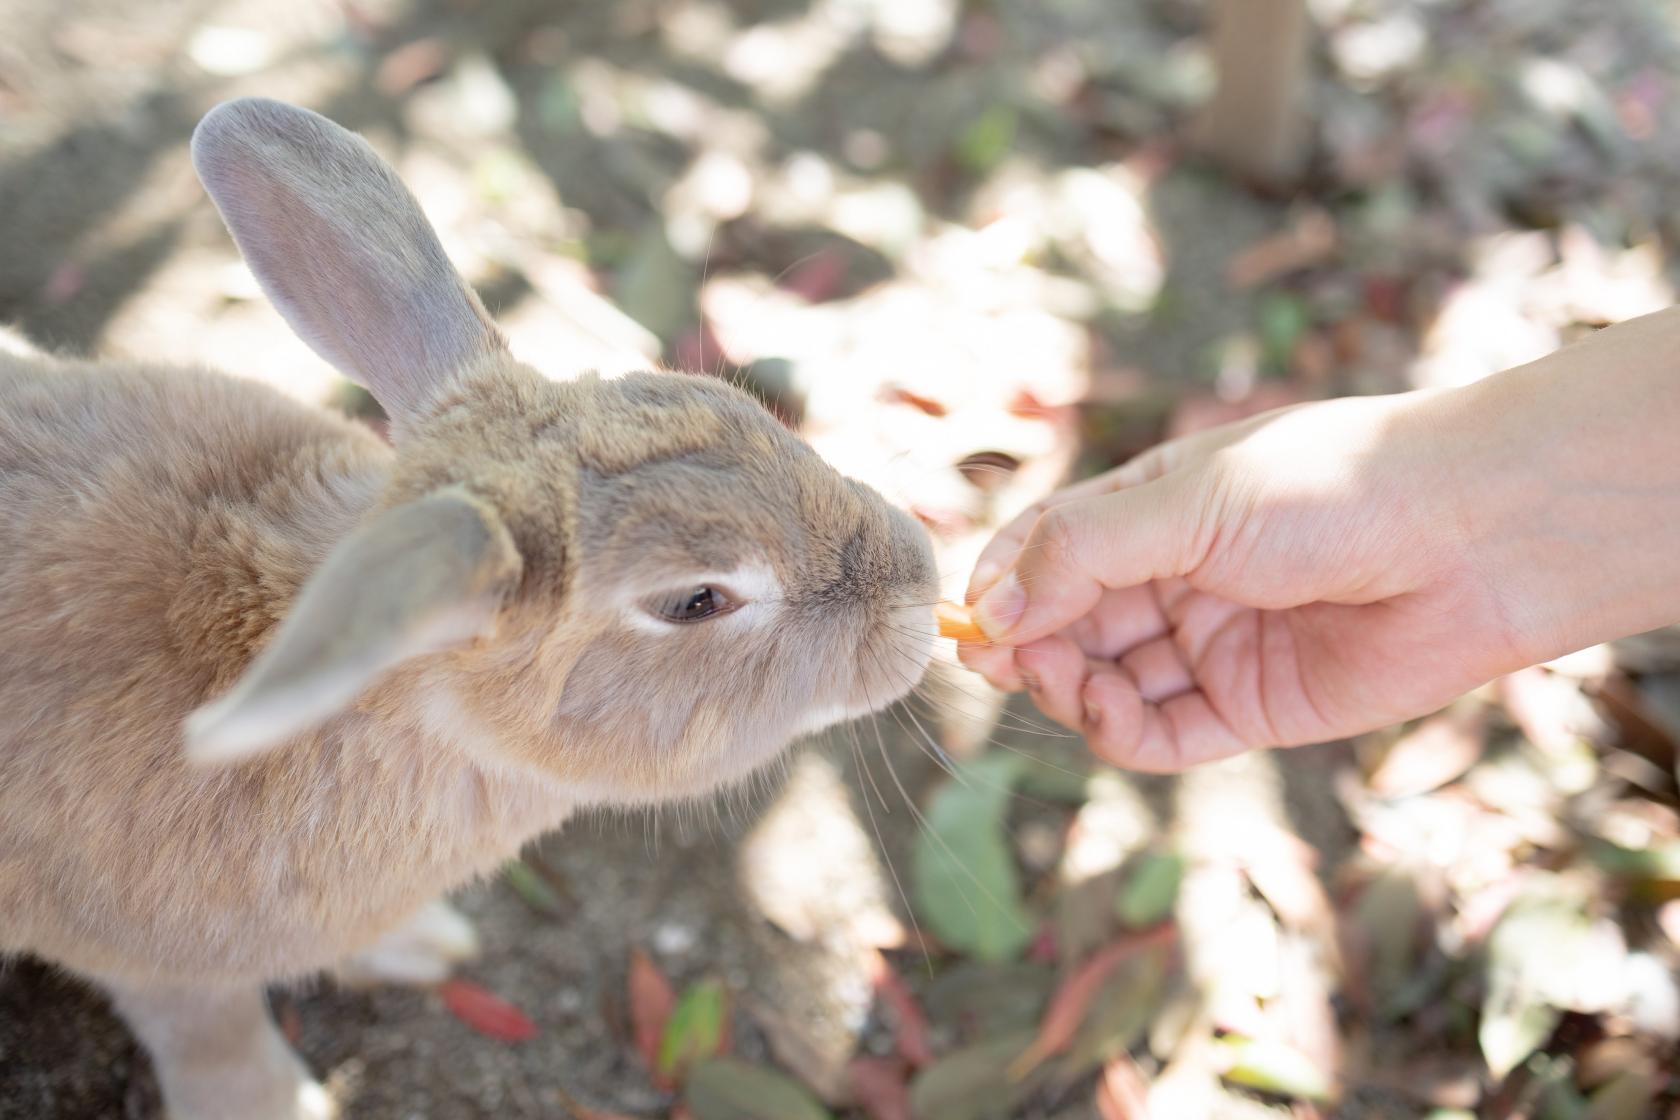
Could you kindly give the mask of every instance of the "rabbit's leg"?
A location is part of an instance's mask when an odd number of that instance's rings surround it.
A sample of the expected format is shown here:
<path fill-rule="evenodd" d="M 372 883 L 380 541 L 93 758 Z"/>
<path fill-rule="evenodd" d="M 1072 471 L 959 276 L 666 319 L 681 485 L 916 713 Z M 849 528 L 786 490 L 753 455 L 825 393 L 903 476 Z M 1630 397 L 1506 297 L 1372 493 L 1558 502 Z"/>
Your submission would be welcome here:
<path fill-rule="evenodd" d="M 478 937 L 471 923 L 453 907 L 442 899 L 436 899 L 424 906 L 403 924 L 388 932 L 375 943 L 342 963 L 334 972 L 341 981 L 352 984 L 394 984 L 423 985 L 435 983 L 448 977 L 456 965 L 477 955 L 479 950 Z"/>
<path fill-rule="evenodd" d="M 150 1054 L 162 1089 L 166 1113 L 171 1120 L 333 1120 L 339 1112 L 325 1089 L 315 1081 L 275 1028 L 259 988 L 197 988 L 106 983 L 116 1007 Z"/>

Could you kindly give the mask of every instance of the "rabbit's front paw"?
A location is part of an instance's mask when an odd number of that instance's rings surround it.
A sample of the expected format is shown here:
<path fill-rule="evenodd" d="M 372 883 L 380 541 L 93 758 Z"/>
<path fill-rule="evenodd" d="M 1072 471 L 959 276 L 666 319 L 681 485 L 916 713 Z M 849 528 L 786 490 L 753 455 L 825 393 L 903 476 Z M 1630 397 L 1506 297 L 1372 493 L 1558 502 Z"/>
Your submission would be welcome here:
<path fill-rule="evenodd" d="M 432 984 L 449 977 L 455 965 L 479 955 L 479 940 L 471 923 L 452 906 L 440 899 L 427 904 L 403 925 L 389 932 L 373 945 L 343 962 L 334 972 L 340 981 L 351 985 L 391 984 L 418 985 Z"/>
<path fill-rule="evenodd" d="M 336 1103 L 322 1085 L 306 1077 L 298 1080 L 289 1080 L 277 1086 L 279 1091 L 260 1095 L 248 1093 L 236 1096 L 223 1095 L 228 1091 L 220 1084 L 212 1085 L 207 1093 L 190 1086 L 184 1086 L 175 1094 L 185 1099 L 171 1102 L 167 1114 L 168 1120 L 341 1120 L 341 1114 Z"/>

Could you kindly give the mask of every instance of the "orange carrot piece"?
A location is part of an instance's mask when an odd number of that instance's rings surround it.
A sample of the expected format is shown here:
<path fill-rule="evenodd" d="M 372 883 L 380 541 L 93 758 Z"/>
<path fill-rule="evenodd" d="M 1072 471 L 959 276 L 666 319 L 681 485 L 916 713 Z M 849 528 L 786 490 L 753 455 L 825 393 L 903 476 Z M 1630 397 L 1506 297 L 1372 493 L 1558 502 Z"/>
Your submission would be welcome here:
<path fill-rule="evenodd" d="M 939 636 L 960 641 L 983 642 L 987 640 L 985 634 L 975 621 L 969 608 L 959 604 L 942 600 L 935 608 Z"/>

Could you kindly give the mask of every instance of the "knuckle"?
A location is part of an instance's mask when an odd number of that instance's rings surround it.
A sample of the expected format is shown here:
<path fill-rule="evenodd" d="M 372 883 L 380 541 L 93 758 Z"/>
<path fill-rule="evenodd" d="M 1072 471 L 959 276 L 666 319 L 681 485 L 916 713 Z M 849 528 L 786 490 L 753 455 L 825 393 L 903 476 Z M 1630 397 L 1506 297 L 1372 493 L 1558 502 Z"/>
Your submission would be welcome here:
<path fill-rule="evenodd" d="M 1055 568 L 1076 567 L 1078 559 L 1078 533 L 1076 524 L 1065 508 L 1057 507 L 1047 511 L 1040 517 L 1035 533 L 1037 550 L 1046 565 Z"/>

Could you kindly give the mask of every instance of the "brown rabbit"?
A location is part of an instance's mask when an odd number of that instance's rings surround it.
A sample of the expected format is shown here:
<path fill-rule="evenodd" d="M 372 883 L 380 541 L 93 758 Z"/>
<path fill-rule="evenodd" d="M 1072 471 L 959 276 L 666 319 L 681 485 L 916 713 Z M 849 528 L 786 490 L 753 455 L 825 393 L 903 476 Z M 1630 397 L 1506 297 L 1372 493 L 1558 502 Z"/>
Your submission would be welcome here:
<path fill-rule="evenodd" d="M 431 979 L 472 948 L 472 930 L 436 896 L 491 867 L 580 805 L 688 799 L 753 772 L 798 735 L 893 701 L 921 675 L 931 643 L 934 573 L 926 534 L 867 488 L 841 477 L 747 396 L 713 379 L 664 373 L 552 383 L 515 360 L 402 184 L 364 141 L 315 114 L 269 100 L 236 100 L 211 111 L 193 137 L 194 164 L 254 272 L 293 327 L 320 353 L 374 393 L 393 418 L 394 452 L 361 427 L 250 383 L 203 371 L 0 355 L 0 952 L 31 951 L 100 982 L 149 1050 L 175 1120 L 317 1117 L 333 1108 L 267 1019 L 262 984 L 343 964 L 378 975 Z"/>

